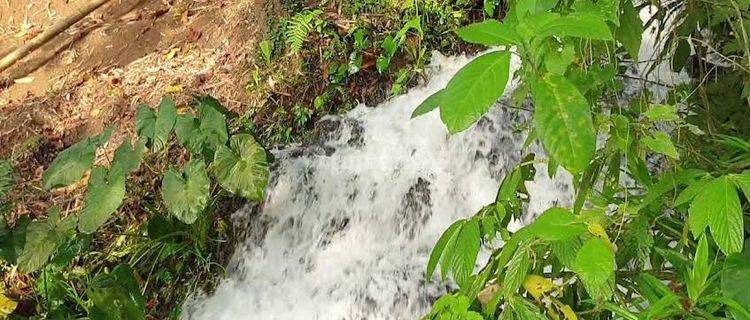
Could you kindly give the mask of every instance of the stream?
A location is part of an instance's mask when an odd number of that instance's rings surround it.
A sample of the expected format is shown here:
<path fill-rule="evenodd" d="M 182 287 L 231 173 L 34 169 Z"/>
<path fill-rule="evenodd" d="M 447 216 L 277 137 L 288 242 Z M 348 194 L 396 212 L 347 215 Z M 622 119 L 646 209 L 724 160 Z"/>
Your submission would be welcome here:
<path fill-rule="evenodd" d="M 425 277 L 427 261 L 432 248 L 443 231 L 455 220 L 470 216 L 483 206 L 493 201 L 502 177 L 516 165 L 525 153 L 522 149 L 525 135 L 521 125 L 530 118 L 526 112 L 495 107 L 471 129 L 451 136 L 440 120 L 437 110 L 416 119 L 409 119 L 413 109 L 432 93 L 445 86 L 455 72 L 471 59 L 465 56 L 447 57 L 435 53 L 428 71 L 430 82 L 374 107 L 361 105 L 343 116 L 329 116 L 316 123 L 317 136 L 312 143 L 276 150 L 266 200 L 261 209 L 245 208 L 235 213 L 235 218 L 249 220 L 248 236 L 236 250 L 226 276 L 212 295 L 194 297 L 185 304 L 183 317 L 187 319 L 369 319 L 418 319 L 428 311 L 432 303 L 453 286 L 436 277 L 428 281 Z M 528 222 L 544 209 L 554 205 L 568 206 L 571 201 L 570 176 L 561 171 L 554 180 L 547 177 L 546 166 L 539 166 L 535 180 L 527 184 L 531 198 L 524 221 L 513 222 L 516 227 Z M 487 260 L 489 249 L 480 254 L 479 264 Z M 527 151 L 539 152 L 538 145 Z"/>

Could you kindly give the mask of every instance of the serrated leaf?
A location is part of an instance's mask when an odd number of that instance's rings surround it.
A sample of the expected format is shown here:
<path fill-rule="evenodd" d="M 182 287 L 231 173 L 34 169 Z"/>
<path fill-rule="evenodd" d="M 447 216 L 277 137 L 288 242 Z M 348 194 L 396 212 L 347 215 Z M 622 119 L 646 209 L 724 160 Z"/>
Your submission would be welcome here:
<path fill-rule="evenodd" d="M 481 235 L 479 225 L 475 219 L 471 219 L 464 223 L 458 232 L 455 242 L 452 243 L 452 248 L 446 254 L 443 261 L 443 268 L 448 265 L 453 278 L 459 286 L 463 288 L 471 284 L 471 277 L 480 247 L 481 241 Z"/>
<path fill-rule="evenodd" d="M 502 291 L 505 297 L 511 296 L 516 293 L 518 289 L 522 284 L 528 273 L 531 267 L 530 249 L 529 245 L 525 245 L 517 250 L 508 263 L 504 276 L 502 284 Z"/>
<path fill-rule="evenodd" d="M 648 110 L 643 113 L 646 118 L 653 122 L 658 121 L 672 121 L 680 119 L 677 113 L 676 107 L 673 105 L 653 104 Z"/>
<path fill-rule="evenodd" d="M 412 119 L 427 113 L 439 107 L 439 105 L 442 100 L 444 89 L 441 89 L 428 97 L 414 110 L 411 116 Z"/>
<path fill-rule="evenodd" d="M 555 257 L 557 258 L 560 263 L 569 268 L 571 268 L 575 264 L 575 260 L 577 253 L 580 249 L 582 245 L 582 241 L 578 238 L 569 238 L 564 240 L 554 241 L 550 243 L 550 248 Z"/>
<path fill-rule="evenodd" d="M 177 115 L 176 107 L 174 102 L 169 96 L 164 96 L 159 104 L 158 111 L 154 124 L 154 131 L 152 139 L 152 150 L 155 152 L 166 146 L 175 123 Z"/>
<path fill-rule="evenodd" d="M 470 43 L 481 44 L 487 46 L 514 45 L 521 42 L 519 35 L 516 32 L 510 25 L 505 24 L 493 19 L 489 19 L 482 22 L 471 24 L 463 27 L 458 30 L 457 33 L 462 40 Z"/>
<path fill-rule="evenodd" d="M 81 232 L 88 233 L 93 233 L 110 218 L 112 214 L 116 211 L 124 199 L 125 193 L 125 176 L 119 171 L 115 172 L 111 171 L 108 173 L 106 169 L 102 167 L 95 167 L 92 171 L 88 184 L 86 196 L 84 200 L 84 208 L 79 218 L 78 227 Z"/>
<path fill-rule="evenodd" d="M 111 273 L 100 273 L 87 285 L 86 292 L 93 305 L 91 312 L 88 316 L 93 320 L 99 319 L 116 320 L 141 320 L 145 319 L 145 300 L 141 293 L 140 287 L 133 276 L 133 270 L 125 264 L 116 266 Z"/>
<path fill-rule="evenodd" d="M 469 127 L 485 114 L 488 109 L 502 96 L 509 77 L 510 53 L 505 51 L 487 53 L 478 57 L 459 70 L 444 89 L 442 100 L 439 106 L 441 119 L 446 125 L 451 133 L 463 131 Z"/>
<path fill-rule="evenodd" d="M 666 155 L 674 159 L 679 159 L 679 154 L 671 140 L 670 136 L 663 132 L 657 130 L 653 135 L 645 137 L 641 140 L 644 145 L 649 149 L 654 152 Z"/>
<path fill-rule="evenodd" d="M 199 214 L 204 210 L 208 202 L 209 194 L 210 182 L 206 172 L 205 164 L 202 160 L 192 159 L 184 166 L 182 174 L 170 168 L 164 176 L 162 181 L 161 194 L 165 205 L 170 213 L 186 224 L 192 224 L 197 219 Z"/>
<path fill-rule="evenodd" d="M 578 252 L 573 270 L 578 274 L 584 285 L 587 291 L 594 299 L 601 300 L 609 300 L 613 292 L 615 283 L 614 275 L 615 273 L 614 254 L 610 248 L 603 240 L 594 237 L 586 241 Z"/>
<path fill-rule="evenodd" d="M 750 170 L 746 170 L 741 173 L 742 174 L 734 175 L 732 177 L 736 184 L 742 191 L 745 196 L 746 199 L 750 200 Z"/>
<path fill-rule="evenodd" d="M 26 231 L 26 238 L 23 252 L 18 258 L 18 266 L 20 271 L 24 273 L 31 273 L 43 267 L 58 247 L 66 241 L 76 222 L 73 216 L 62 219 L 59 218 L 59 209 L 53 208 L 50 211 L 48 220 L 34 221 L 29 224 Z"/>
<path fill-rule="evenodd" d="M 584 171 L 593 157 L 596 147 L 595 132 L 588 103 L 572 83 L 568 82 L 565 78 L 559 75 L 548 74 L 532 83 L 531 87 L 535 103 L 534 120 L 535 129 L 545 149 L 555 161 L 559 163 L 567 170 L 572 173 L 579 173 Z"/>
<path fill-rule="evenodd" d="M 713 237 L 719 247 L 724 253 L 729 254 L 741 251 L 744 235 L 742 217 L 742 212 L 738 195 L 730 176 L 726 175 L 715 179 L 705 186 L 701 192 L 694 198 L 689 209 L 689 214 L 688 221 L 692 232 L 696 238 L 703 233 L 707 225 L 710 229 Z"/>
<path fill-rule="evenodd" d="M 226 190 L 232 193 L 251 200 L 258 201 L 264 201 L 265 191 L 269 176 L 268 165 L 265 151 L 261 145 L 256 142 L 250 134 L 236 134 L 230 140 L 230 149 L 223 145 L 219 146 L 214 155 L 214 160 L 211 166 L 211 171 L 221 186 Z"/>
<path fill-rule="evenodd" d="M 109 128 L 101 134 L 81 141 L 60 152 L 54 160 L 43 174 L 44 185 L 46 189 L 51 189 L 66 186 L 78 181 L 82 178 L 85 172 L 93 165 L 96 149 L 108 140 L 113 130 Z"/>
<path fill-rule="evenodd" d="M 747 242 L 742 253 L 736 253 L 729 255 L 724 264 L 724 268 L 721 273 L 721 291 L 724 297 L 736 300 L 742 306 L 750 306 L 750 295 L 747 294 L 750 283 L 750 242 Z M 735 319 L 740 319 L 740 317 L 733 312 Z"/>
<path fill-rule="evenodd" d="M 122 142 L 122 143 L 115 152 L 110 171 L 115 173 L 124 177 L 139 167 L 145 150 L 145 140 L 136 141 L 135 145 L 131 145 L 131 142 L 126 140 Z"/>
<path fill-rule="evenodd" d="M 703 189 L 709 183 L 713 180 L 711 177 L 706 179 L 696 180 L 691 183 L 681 192 L 679 194 L 675 200 L 674 205 L 676 207 L 689 202 L 693 200 Z"/>
<path fill-rule="evenodd" d="M 550 208 L 543 213 L 531 224 L 527 227 L 530 233 L 540 239 L 547 241 L 557 241 L 572 238 L 586 232 L 587 228 L 585 224 L 577 221 L 576 216 L 569 210 L 561 208 Z"/>
<path fill-rule="evenodd" d="M 620 24 L 615 33 L 615 37 L 623 46 L 633 60 L 638 59 L 644 29 L 642 21 L 637 10 L 633 5 L 632 1 L 628 0 L 624 0 L 621 4 L 622 8 L 622 12 L 620 16 Z"/>
<path fill-rule="evenodd" d="M 432 278 L 433 273 L 444 254 L 446 246 L 455 241 L 458 232 L 465 221 L 466 220 L 460 220 L 455 222 L 445 231 L 438 240 L 431 253 L 429 259 L 427 268 L 426 277 L 428 280 Z"/>
<path fill-rule="evenodd" d="M 692 268 L 688 271 L 687 290 L 689 298 L 693 301 L 697 301 L 703 291 L 704 291 L 711 267 L 709 263 L 709 253 L 708 242 L 705 233 L 700 239 L 697 246 Z"/>

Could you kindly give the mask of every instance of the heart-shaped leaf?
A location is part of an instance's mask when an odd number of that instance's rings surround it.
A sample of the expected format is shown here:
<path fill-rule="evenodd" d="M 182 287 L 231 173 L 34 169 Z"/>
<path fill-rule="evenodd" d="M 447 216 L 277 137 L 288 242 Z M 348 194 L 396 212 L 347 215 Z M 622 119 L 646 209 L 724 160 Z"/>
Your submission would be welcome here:
<path fill-rule="evenodd" d="M 69 238 L 70 232 L 74 229 L 76 221 L 74 216 L 69 216 L 63 219 L 60 218 L 58 208 L 54 207 L 49 210 L 48 220 L 34 221 L 29 224 L 26 230 L 26 238 L 23 252 L 18 258 L 18 266 L 20 271 L 24 273 L 28 273 L 36 271 L 45 265 L 55 250 Z"/>
<path fill-rule="evenodd" d="M 265 190 L 269 176 L 268 165 L 265 151 L 262 146 L 255 141 L 251 135 L 247 134 L 238 134 L 231 137 L 230 142 L 230 148 L 223 145 L 219 146 L 215 154 L 211 170 L 221 186 L 226 190 L 232 193 L 251 200 L 260 201 L 264 199 Z"/>
<path fill-rule="evenodd" d="M 95 167 L 91 173 L 87 188 L 87 193 L 84 201 L 85 205 L 82 213 L 79 218 L 79 223 L 78 227 L 81 232 L 88 233 L 93 233 L 103 224 L 108 220 L 111 215 L 115 212 L 122 202 L 125 195 L 125 177 L 119 169 L 108 173 L 106 168 L 100 167 Z"/>
<path fill-rule="evenodd" d="M 146 105 L 141 105 L 136 114 L 136 130 L 140 138 L 149 142 L 153 151 L 157 151 L 164 147 L 167 143 L 171 132 L 174 127 L 177 116 L 176 106 L 173 100 L 167 96 L 163 96 L 156 113 Z"/>
<path fill-rule="evenodd" d="M 58 155 L 43 174 L 43 179 L 45 188 L 49 189 L 67 186 L 80 180 L 86 171 L 93 165 L 96 149 L 101 145 L 108 140 L 114 128 L 109 128 L 99 135 L 94 137 L 88 138 L 73 145 L 58 154 Z"/>
<path fill-rule="evenodd" d="M 170 168 L 165 175 L 162 182 L 161 192 L 162 198 L 169 212 L 183 222 L 188 224 L 192 224 L 206 207 L 209 196 L 210 181 L 207 175 L 205 163 L 202 160 L 194 159 L 185 164 L 182 174 Z"/>

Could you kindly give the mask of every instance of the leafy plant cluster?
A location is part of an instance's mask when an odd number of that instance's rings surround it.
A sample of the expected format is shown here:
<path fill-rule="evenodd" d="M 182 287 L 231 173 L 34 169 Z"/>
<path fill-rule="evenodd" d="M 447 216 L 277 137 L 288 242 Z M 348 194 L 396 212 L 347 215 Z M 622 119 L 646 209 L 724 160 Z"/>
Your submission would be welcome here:
<path fill-rule="evenodd" d="M 427 265 L 428 279 L 438 269 L 443 279 L 450 276 L 459 288 L 436 301 L 426 319 L 714 319 L 721 318 L 750 319 L 750 244 L 746 239 L 750 210 L 750 146 L 746 122 L 728 120 L 730 110 L 747 109 L 747 90 L 728 88 L 720 92 L 713 88 L 727 78 L 748 83 L 748 38 L 745 30 L 750 2 L 679 1 L 639 4 L 626 0 L 509 0 L 502 21 L 490 19 L 460 28 L 456 33 L 466 42 L 501 48 L 479 56 L 457 72 L 447 86 L 424 101 L 413 113 L 415 117 L 436 109 L 450 133 L 464 131 L 485 114 L 503 94 L 509 80 L 511 56 L 517 56 L 522 62 L 513 76 L 521 80 L 509 103 L 533 102 L 533 114 L 526 145 L 539 141 L 547 158 L 531 154 L 503 179 L 495 200 L 469 218 L 455 222 L 440 236 Z M 629 80 L 628 65 L 638 61 L 644 27 L 638 13 L 646 6 L 656 14 L 646 24 L 664 30 L 659 35 L 666 45 L 659 58 L 684 69 L 696 80 L 671 88 L 664 103 L 658 103 L 645 92 L 626 100 L 621 90 Z M 570 207 L 550 207 L 531 223 L 514 232 L 507 228 L 511 221 L 521 218 L 529 198 L 524 183 L 534 178 L 537 163 L 546 163 L 548 176 L 559 175 L 560 166 L 573 176 L 575 199 Z M 478 253 L 484 247 L 493 252 L 477 271 Z M 662 22 L 678 15 L 672 27 Z"/>
<path fill-rule="evenodd" d="M 449 1 L 441 0 L 392 2 L 384 1 L 360 0 L 351 2 L 317 1 L 303 5 L 297 2 L 285 3 L 290 16 L 274 25 L 268 38 L 260 43 L 252 79 L 246 89 L 262 106 L 244 116 L 249 124 L 251 118 L 262 139 L 277 143 L 288 143 L 310 128 L 311 123 L 323 115 L 347 111 L 361 102 L 376 103 L 390 96 L 402 93 L 409 85 L 413 85 L 424 74 L 423 68 L 432 51 L 457 52 L 467 46 L 448 33 L 451 29 L 482 16 L 482 6 L 474 1 Z"/>
<path fill-rule="evenodd" d="M 227 121 L 228 112 L 212 97 L 196 97 L 193 107 L 178 108 L 170 97 L 164 96 L 156 109 L 143 104 L 136 113 L 137 142 L 133 143 L 127 137 L 116 150 L 108 166 L 95 165 L 96 151 L 107 143 L 114 128 L 74 144 L 59 153 L 42 175 L 44 188 L 50 190 L 72 186 L 88 176 L 82 210 L 63 217 L 56 206 L 49 209 L 46 220 L 29 221 L 29 217 L 21 217 L 11 230 L 2 218 L 0 258 L 16 266 L 21 273 L 30 274 L 41 271 L 37 278 L 37 292 L 43 299 L 47 318 L 75 316 L 77 310 L 82 310 L 92 319 L 145 319 L 146 303 L 142 288 L 151 280 L 169 283 L 174 276 L 191 267 L 183 265 L 191 257 L 207 263 L 206 267 L 211 271 L 206 241 L 210 218 L 206 213 L 213 202 L 220 198 L 218 187 L 230 194 L 254 201 L 262 201 L 269 175 L 266 151 L 249 133 L 228 134 Z M 127 195 L 127 181 L 130 174 L 140 170 L 145 155 L 169 155 L 173 133 L 176 140 L 191 156 L 180 170 L 170 166 L 161 179 L 160 196 L 165 210 L 171 217 L 154 214 L 142 230 L 126 230 L 117 242 L 127 244 L 104 256 L 104 261 L 93 259 L 87 267 L 92 270 L 78 270 L 69 267 L 74 259 L 85 260 L 98 255 L 93 249 L 95 238 L 121 206 Z M 106 266 L 131 253 L 130 260 L 116 265 L 109 272 Z M 148 277 L 145 283 L 138 272 L 145 264 Z M 157 263 L 164 264 L 175 263 L 169 267 L 154 269 Z M 154 204 L 146 204 L 146 211 L 159 207 Z M 80 285 L 67 284 L 73 282 L 84 283 Z"/>

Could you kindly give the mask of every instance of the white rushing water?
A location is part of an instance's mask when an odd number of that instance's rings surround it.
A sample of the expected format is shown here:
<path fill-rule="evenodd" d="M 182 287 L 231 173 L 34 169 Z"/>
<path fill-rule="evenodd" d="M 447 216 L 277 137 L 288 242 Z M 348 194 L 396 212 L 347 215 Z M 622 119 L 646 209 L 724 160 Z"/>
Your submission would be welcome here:
<path fill-rule="evenodd" d="M 211 296 L 195 298 L 185 304 L 185 319 L 418 319 L 428 311 L 431 303 L 448 288 L 436 278 L 427 282 L 424 275 L 429 254 L 438 237 L 453 221 L 471 215 L 484 205 L 493 201 L 501 178 L 525 155 L 521 148 L 525 134 L 516 131 L 517 126 L 526 121 L 526 115 L 494 108 L 472 128 L 460 134 L 449 135 L 436 110 L 424 116 L 410 120 L 411 111 L 428 96 L 446 85 L 451 76 L 470 59 L 466 57 L 444 57 L 436 53 L 432 60 L 429 83 L 373 108 L 361 105 L 343 117 L 328 117 L 318 122 L 319 137 L 314 143 L 291 147 L 273 152 L 276 158 L 267 192 L 267 200 L 259 210 L 243 209 L 234 215 L 249 222 L 248 238 L 237 249 L 227 276 Z M 546 169 L 540 168 L 535 181 L 529 185 L 531 199 L 528 218 L 553 205 L 569 205 L 571 198 L 568 186 L 569 176 L 559 173 L 555 182 L 546 177 Z"/>

